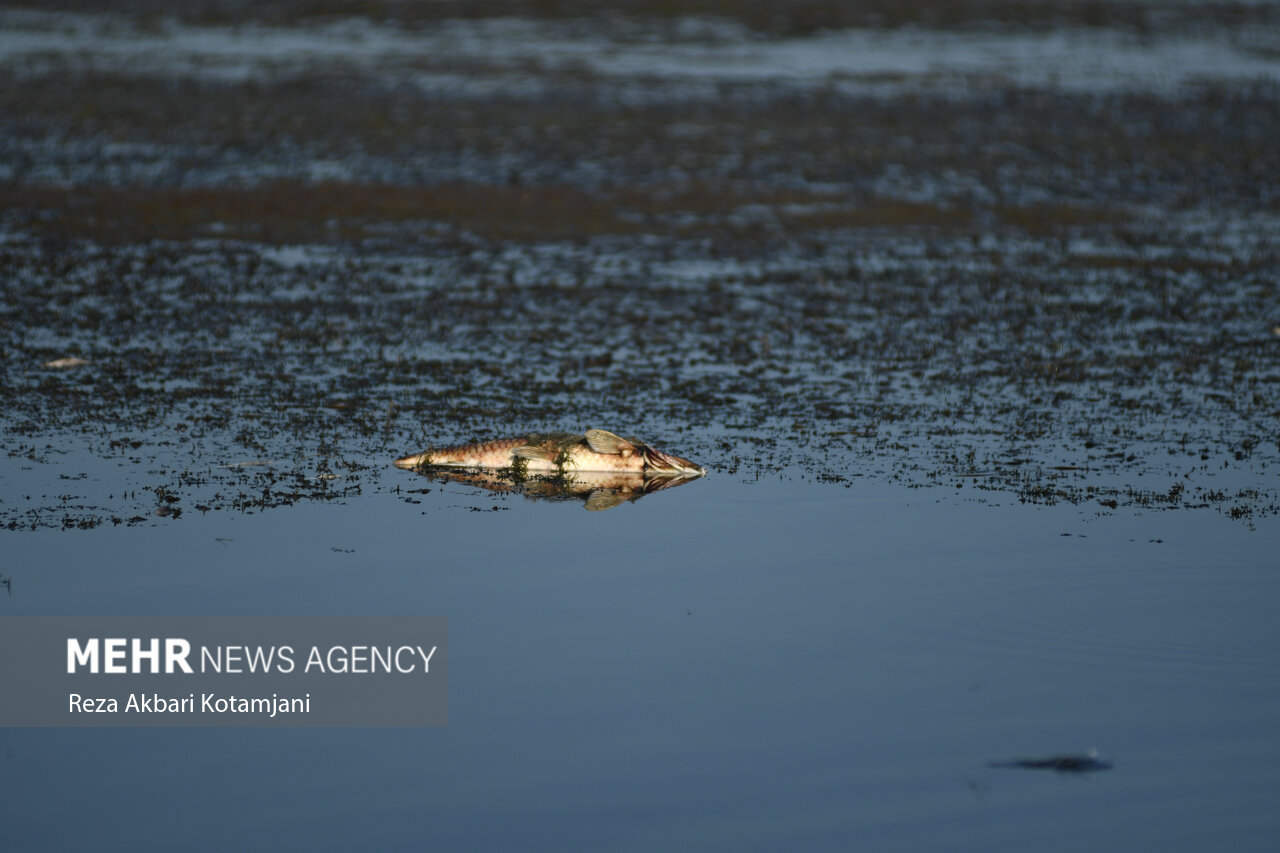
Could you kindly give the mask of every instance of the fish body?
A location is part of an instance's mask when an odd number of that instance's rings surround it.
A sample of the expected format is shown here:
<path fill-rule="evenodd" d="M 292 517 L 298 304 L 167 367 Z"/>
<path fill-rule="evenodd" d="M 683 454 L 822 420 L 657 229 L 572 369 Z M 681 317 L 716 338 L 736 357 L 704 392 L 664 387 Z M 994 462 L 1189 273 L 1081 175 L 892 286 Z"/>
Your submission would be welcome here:
<path fill-rule="evenodd" d="M 629 473 L 647 476 L 673 476 L 696 477 L 705 475 L 704 468 L 684 458 L 666 453 L 634 438 L 623 438 L 606 430 L 592 429 L 582 434 L 535 434 L 477 443 L 432 449 L 395 460 L 396 467 L 408 469 L 437 467 L 487 469 L 510 469 L 519 474 L 548 475 L 571 475 L 577 473 Z"/>

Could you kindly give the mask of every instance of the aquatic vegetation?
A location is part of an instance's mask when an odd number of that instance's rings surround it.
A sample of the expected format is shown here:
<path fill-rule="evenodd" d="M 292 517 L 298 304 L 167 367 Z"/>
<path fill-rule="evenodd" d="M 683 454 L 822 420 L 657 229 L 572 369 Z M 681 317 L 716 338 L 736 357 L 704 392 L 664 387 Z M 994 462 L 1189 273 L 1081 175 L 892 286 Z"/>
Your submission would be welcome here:
<path fill-rule="evenodd" d="M 1270 81 L 1238 76 L 1169 89 L 1034 85 L 1012 76 L 676 74 L 643 80 L 611 68 L 532 61 L 514 69 L 400 50 L 431 34 L 393 23 L 322 68 L 305 54 L 272 66 L 269 40 L 327 5 L 263 4 L 257 47 L 178 72 L 76 50 L 5 54 L 0 94 L 0 268 L 0 445 L 31 486 L 0 501 L 0 523 L 15 528 L 182 522 L 216 511 L 264 512 L 300 500 L 342 500 L 389 485 L 383 463 L 434 436 L 467 438 L 618 423 L 746 481 L 783 472 L 842 488 L 861 476 L 962 493 L 970 500 L 1073 504 L 1090 513 L 1209 510 L 1246 522 L 1276 511 L 1274 413 L 1280 410 L 1275 303 L 1280 254 L 1274 174 L 1280 174 L 1280 90 Z M 637 30 L 563 30 L 573 44 L 635 46 L 670 13 L 636 0 Z M 929 4 L 890 15 L 1004 21 L 993 4 Z M 768 23 L 764 4 L 705 11 L 771 37 L 803 21 Z M 477 4 L 476 17 L 503 7 L 558 26 L 573 7 Z M 743 36 L 698 24 L 695 54 Z M 216 3 L 171 12 L 200 31 Z M 815 16 L 865 14 L 818 2 L 801 5 Z M 1149 16 L 1150 4 L 1108 5 L 1115 15 Z M 414 4 L 408 15 L 447 14 L 448 4 Z M 1150 25 L 1179 29 L 1180 10 Z M 117 37 L 86 24 L 87 39 Z"/>

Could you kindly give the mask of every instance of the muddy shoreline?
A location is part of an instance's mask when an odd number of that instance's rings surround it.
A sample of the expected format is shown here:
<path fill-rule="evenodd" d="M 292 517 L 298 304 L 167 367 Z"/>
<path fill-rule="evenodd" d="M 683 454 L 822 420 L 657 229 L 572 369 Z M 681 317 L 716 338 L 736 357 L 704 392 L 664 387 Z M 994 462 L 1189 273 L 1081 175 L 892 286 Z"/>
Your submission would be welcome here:
<path fill-rule="evenodd" d="M 257 0 L 203 0 L 175 6 L 162 0 L 48 0 L 34 7 L 48 11 L 128 14 L 149 21 L 179 20 L 203 25 L 242 24 L 248 21 L 290 26 L 357 15 L 379 22 L 413 29 L 455 20 L 481 20 L 510 17 L 570 22 L 587 29 L 611 28 L 625 33 L 653 29 L 678 34 L 689 20 L 709 19 L 731 22 L 763 37 L 783 37 L 851 27 L 888 28 L 902 27 L 1035 29 L 1069 27 L 1128 28 L 1147 33 L 1218 26 L 1259 26 L 1276 22 L 1280 12 L 1265 3 L 1212 0 L 1171 5 L 1141 0 L 1075 0 L 1069 3 L 1037 2 L 1025 0 L 925 0 L 909 4 L 884 0 L 865 0 L 856 4 L 817 0 L 788 0 L 782 3 L 759 0 L 686 0 L 678 5 L 658 0 L 614 0 L 603 15 L 601 4 L 592 0 L 434 0 L 422 3 L 405 3 L 394 0 Z M 30 7 L 21 3 L 5 3 L 16 8 Z"/>
<path fill-rule="evenodd" d="M 1280 85 L 1273 78 L 1206 81 L 1171 91 L 1071 91 L 980 77 L 898 82 L 893 97 L 847 80 L 631 78 L 563 65 L 448 69 L 471 86 L 426 86 L 416 74 L 441 72 L 448 57 L 379 62 L 376 46 L 368 63 L 286 63 L 239 78 L 133 70 L 57 52 L 11 57 L 0 90 L 0 294 L 0 436 L 12 470 L 0 501 L 0 523 L 13 529 L 159 523 L 215 511 L 256 512 L 302 500 L 344 500 L 399 485 L 389 460 L 424 446 L 533 430 L 618 429 L 674 446 L 723 477 L 799 477 L 837 485 L 862 477 L 957 490 L 982 501 L 1075 502 L 1087 513 L 1205 508 L 1245 520 L 1275 512 L 1280 412 L 1280 192 Z M 1233 16 L 1272 15 L 1273 7 L 1229 7 L 1222 25 L 1248 27 Z M 301 24 L 315 4 L 297 4 L 293 20 L 260 13 L 273 27 Z M 988 16 L 1001 4 L 935 4 Z M 780 33 L 741 19 L 767 41 Z M 113 4 L 63 4 L 83 13 Z M 46 367 L 71 356 L 88 364 Z"/>

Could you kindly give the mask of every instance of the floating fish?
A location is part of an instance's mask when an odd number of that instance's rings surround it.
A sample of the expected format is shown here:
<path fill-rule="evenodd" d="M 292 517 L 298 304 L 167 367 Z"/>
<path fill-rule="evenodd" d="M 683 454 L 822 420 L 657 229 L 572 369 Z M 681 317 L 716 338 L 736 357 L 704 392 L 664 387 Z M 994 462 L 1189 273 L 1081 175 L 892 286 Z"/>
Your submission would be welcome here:
<path fill-rule="evenodd" d="M 987 767 L 1008 768 L 1044 769 L 1062 773 L 1088 773 L 1112 769 L 1112 762 L 1099 758 L 1096 750 L 1091 750 L 1085 755 L 1060 755 L 1041 758 L 1027 758 L 988 762 Z"/>
<path fill-rule="evenodd" d="M 605 430 L 591 429 L 582 434 L 566 434 L 532 435 L 429 450 L 395 460 L 395 466 L 407 469 L 440 467 L 486 469 L 509 469 L 518 477 L 534 474 L 569 475 L 579 473 L 633 473 L 649 477 L 662 476 L 699 477 L 705 475 L 705 469 L 686 459 L 663 452 L 637 439 L 626 439 Z"/>
<path fill-rule="evenodd" d="M 651 476 L 636 472 L 616 472 L 612 473 L 578 472 L 565 476 L 516 478 L 500 470 L 445 468 L 418 468 L 422 475 L 443 482 L 451 482 L 480 487 L 490 491 L 507 494 L 517 494 L 529 500 L 558 502 L 581 501 L 589 512 L 607 510 L 627 502 L 634 502 L 647 495 L 682 485 L 698 478 L 696 474 L 670 474 Z"/>

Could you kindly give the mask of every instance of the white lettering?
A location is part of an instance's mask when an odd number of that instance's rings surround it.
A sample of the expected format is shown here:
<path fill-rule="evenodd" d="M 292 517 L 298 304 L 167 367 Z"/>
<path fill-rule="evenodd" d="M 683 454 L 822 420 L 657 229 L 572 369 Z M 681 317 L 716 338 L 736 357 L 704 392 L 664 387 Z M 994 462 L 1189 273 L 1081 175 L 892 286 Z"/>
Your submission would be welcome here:
<path fill-rule="evenodd" d="M 103 641 L 104 657 L 103 672 L 111 674 L 125 674 L 129 669 L 123 662 L 128 655 L 128 645 L 125 638 L 110 638 Z"/>
<path fill-rule="evenodd" d="M 254 648 L 249 654 L 249 668 L 250 672 L 268 671 L 271 667 L 275 654 L 275 648 L 274 646 L 264 652 L 263 648 L 259 646 Z"/>
<path fill-rule="evenodd" d="M 131 672 L 137 674 L 141 672 L 141 661 L 150 660 L 150 672 L 155 675 L 160 669 L 160 643 L 158 638 L 151 638 L 145 649 L 140 638 L 132 638 L 132 651 Z"/>
<path fill-rule="evenodd" d="M 67 674 L 75 674 L 77 665 L 87 665 L 91 673 L 98 673 L 98 640 L 94 638 L 86 639 L 86 645 L 82 645 L 76 638 L 67 638 Z"/>
<path fill-rule="evenodd" d="M 190 642 L 181 638 L 166 638 L 165 647 L 166 664 L 165 669 L 166 673 L 173 674 L 175 663 L 185 674 L 191 674 L 193 671 L 187 660 L 191 650 Z"/>
<path fill-rule="evenodd" d="M 69 694 L 69 713 L 81 712 L 104 713 L 115 713 L 119 710 L 116 698 L 90 697 L 83 697 L 79 694 Z"/>

